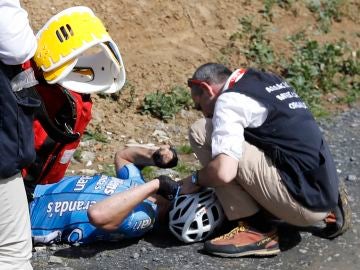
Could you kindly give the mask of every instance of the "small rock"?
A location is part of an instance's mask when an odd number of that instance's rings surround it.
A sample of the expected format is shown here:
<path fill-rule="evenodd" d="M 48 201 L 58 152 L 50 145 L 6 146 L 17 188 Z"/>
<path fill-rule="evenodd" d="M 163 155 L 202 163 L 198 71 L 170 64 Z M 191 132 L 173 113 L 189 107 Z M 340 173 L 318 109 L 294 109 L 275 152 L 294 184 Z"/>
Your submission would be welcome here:
<path fill-rule="evenodd" d="M 180 174 L 176 171 L 171 169 L 159 169 L 154 172 L 155 176 L 166 175 L 167 175 L 171 177 L 178 177 L 179 175 Z"/>
<path fill-rule="evenodd" d="M 135 252 L 136 253 L 133 253 L 131 257 L 135 259 L 138 259 L 140 256 L 140 254 Z"/>
<path fill-rule="evenodd" d="M 347 181 L 349 181 L 353 182 L 357 180 L 357 179 L 356 175 L 348 175 L 346 178 Z"/>
<path fill-rule="evenodd" d="M 129 139 L 127 143 L 128 144 L 140 144 L 134 139 Z"/>
<path fill-rule="evenodd" d="M 95 157 L 95 153 L 90 151 L 84 151 L 82 152 L 81 153 L 80 158 L 82 162 L 87 162 L 92 161 L 90 162 L 94 161 Z"/>
<path fill-rule="evenodd" d="M 50 256 L 48 263 L 51 264 L 62 264 L 63 262 L 61 258 L 54 256 Z"/>
<path fill-rule="evenodd" d="M 90 167 L 92 165 L 92 161 L 90 160 L 87 161 L 85 166 L 88 167 Z"/>
<path fill-rule="evenodd" d="M 46 251 L 46 246 L 35 246 L 34 248 L 36 252 L 41 252 Z"/>
<path fill-rule="evenodd" d="M 83 169 L 79 171 L 81 174 L 88 175 L 93 175 L 97 173 L 97 171 L 92 169 Z"/>
<path fill-rule="evenodd" d="M 155 130 L 152 134 L 153 137 L 158 138 L 156 139 L 160 142 L 166 141 L 170 139 L 165 131 L 159 130 Z"/>

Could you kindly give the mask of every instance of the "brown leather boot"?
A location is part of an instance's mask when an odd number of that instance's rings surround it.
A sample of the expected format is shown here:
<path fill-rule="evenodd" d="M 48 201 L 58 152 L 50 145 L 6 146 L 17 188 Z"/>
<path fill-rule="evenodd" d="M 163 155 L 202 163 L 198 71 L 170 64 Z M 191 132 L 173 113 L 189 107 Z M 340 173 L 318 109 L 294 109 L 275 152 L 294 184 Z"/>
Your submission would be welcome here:
<path fill-rule="evenodd" d="M 231 257 L 254 256 L 264 256 L 275 255 L 279 253 L 280 251 L 279 247 L 277 229 L 273 229 L 269 232 L 263 233 L 255 229 L 244 223 L 239 223 L 239 225 L 227 234 L 211 240 L 204 243 L 204 249 L 208 252 L 212 254 L 224 257 Z"/>

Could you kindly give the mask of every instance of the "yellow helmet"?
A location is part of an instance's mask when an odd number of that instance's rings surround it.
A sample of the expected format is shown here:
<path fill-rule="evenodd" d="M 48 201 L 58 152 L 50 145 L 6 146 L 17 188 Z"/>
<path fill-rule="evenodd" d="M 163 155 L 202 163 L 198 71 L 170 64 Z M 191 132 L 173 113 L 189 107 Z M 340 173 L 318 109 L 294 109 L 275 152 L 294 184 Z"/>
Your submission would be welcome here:
<path fill-rule="evenodd" d="M 45 80 L 50 84 L 58 83 L 64 87 L 77 92 L 84 93 L 92 93 L 99 92 L 112 93 L 118 91 L 123 87 L 126 77 L 123 62 L 118 47 L 111 38 L 100 19 L 95 16 L 91 9 L 83 6 L 79 6 L 66 9 L 51 18 L 37 34 L 38 43 L 38 47 L 34 56 L 34 60 L 38 67 L 42 69 Z"/>

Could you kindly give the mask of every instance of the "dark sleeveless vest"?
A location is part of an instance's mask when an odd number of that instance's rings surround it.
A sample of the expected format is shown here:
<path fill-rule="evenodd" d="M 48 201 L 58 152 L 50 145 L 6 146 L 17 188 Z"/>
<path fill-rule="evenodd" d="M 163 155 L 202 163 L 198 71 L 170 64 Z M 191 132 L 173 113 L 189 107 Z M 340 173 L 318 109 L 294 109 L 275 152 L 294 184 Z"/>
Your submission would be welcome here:
<path fill-rule="evenodd" d="M 335 207 L 338 200 L 338 179 L 335 166 L 327 144 L 322 135 L 316 122 L 304 103 L 297 95 L 292 87 L 279 77 L 275 75 L 258 71 L 250 68 L 233 87 L 223 93 L 236 92 L 244 94 L 262 103 L 268 110 L 268 116 L 264 123 L 258 128 L 246 128 L 244 133 L 246 141 L 260 148 L 275 164 L 283 181 L 291 195 L 306 208 L 316 211 L 326 211 Z"/>
<path fill-rule="evenodd" d="M 12 90 L 10 82 L 13 77 L 22 71 L 21 66 L 15 66 L 5 65 L 0 60 L 0 179 L 8 178 L 20 172 L 20 170 L 31 163 L 35 157 L 35 153 L 33 133 L 32 129 L 34 109 L 40 105 L 40 101 L 28 95 L 28 89 L 23 89 L 15 94 Z"/>

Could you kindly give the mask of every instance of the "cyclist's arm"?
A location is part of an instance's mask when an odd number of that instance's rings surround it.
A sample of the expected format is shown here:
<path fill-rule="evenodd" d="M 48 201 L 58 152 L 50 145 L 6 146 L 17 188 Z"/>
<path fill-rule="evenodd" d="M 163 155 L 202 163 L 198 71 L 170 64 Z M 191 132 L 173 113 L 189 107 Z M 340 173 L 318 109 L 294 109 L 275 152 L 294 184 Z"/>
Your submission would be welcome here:
<path fill-rule="evenodd" d="M 115 167 L 116 171 L 117 171 L 127 164 L 132 163 L 140 167 L 149 166 L 153 166 L 155 165 L 152 158 L 152 155 L 156 149 L 152 149 L 141 147 L 129 147 L 120 150 L 116 152 L 115 157 Z"/>
<path fill-rule="evenodd" d="M 102 229 L 111 231 L 116 230 L 121 223 L 136 206 L 137 205 L 147 199 L 152 195 L 156 193 L 159 188 L 159 179 L 155 179 L 142 185 L 140 185 L 120 193 L 117 193 L 93 205 L 89 208 L 87 213 L 89 218 L 90 223 L 97 227 Z"/>

